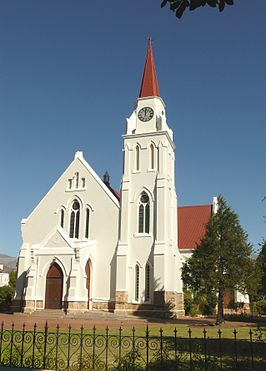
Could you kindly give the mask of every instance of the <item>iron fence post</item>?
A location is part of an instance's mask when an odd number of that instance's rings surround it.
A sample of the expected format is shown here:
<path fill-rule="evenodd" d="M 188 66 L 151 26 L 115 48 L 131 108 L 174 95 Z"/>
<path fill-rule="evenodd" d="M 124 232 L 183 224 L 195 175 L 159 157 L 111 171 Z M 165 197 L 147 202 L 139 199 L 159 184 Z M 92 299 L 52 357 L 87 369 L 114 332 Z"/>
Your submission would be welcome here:
<path fill-rule="evenodd" d="M 71 369 L 70 368 L 70 351 L 71 335 L 71 326 L 69 323 L 68 332 L 68 345 L 67 360 L 67 370 Z"/>
<path fill-rule="evenodd" d="M 146 370 L 149 370 L 149 331 L 148 324 L 147 322 L 146 329 Z"/>
<path fill-rule="evenodd" d="M 205 328 L 204 328 L 203 332 L 204 338 L 204 356 L 205 370 L 207 371 L 208 367 L 207 360 L 207 343 L 206 334 L 207 332 Z"/>
<path fill-rule="evenodd" d="M 237 352 L 237 332 L 235 328 L 233 332 L 234 336 L 234 343 L 235 347 L 234 345 L 235 353 L 235 358 L 234 362 L 235 360 L 235 366 L 237 370 L 238 357 Z"/>
<path fill-rule="evenodd" d="M 122 329 L 120 325 L 119 332 L 119 368 L 120 370 L 121 362 L 121 354 L 122 338 Z"/>
<path fill-rule="evenodd" d="M 36 332 L 36 328 L 37 326 L 35 322 L 34 326 L 33 337 L 33 341 L 32 339 L 33 343 L 32 358 L 31 367 L 34 368 L 34 360 L 35 348 Z"/>
<path fill-rule="evenodd" d="M 9 364 L 11 367 L 12 363 L 12 359 L 13 345 L 14 327 L 14 322 L 12 322 L 11 334 L 10 347 L 10 355 Z"/>
<path fill-rule="evenodd" d="M 108 334 L 109 330 L 107 325 L 106 330 L 106 365 L 105 369 L 108 370 Z"/>
<path fill-rule="evenodd" d="M 80 334 L 80 363 L 79 370 L 82 371 L 83 362 L 82 359 L 83 342 L 83 325 L 81 325 Z"/>
<path fill-rule="evenodd" d="M 22 332 L 22 338 L 21 343 L 22 341 L 21 348 L 21 353 L 20 362 L 20 366 L 23 366 L 24 350 L 24 344 L 25 328 L 25 322 L 23 323 Z"/>
<path fill-rule="evenodd" d="M 163 336 L 163 331 L 161 327 L 160 330 L 160 370 L 162 371 L 163 369 L 163 339 L 162 334 Z"/>
<path fill-rule="evenodd" d="M 250 343 L 251 359 L 251 370 L 253 371 L 254 369 L 254 360 L 253 345 L 253 339 L 252 335 L 253 335 L 251 328 L 249 333 L 250 335 Z"/>
<path fill-rule="evenodd" d="M 135 329 L 133 325 L 132 332 L 132 346 L 133 362 L 133 370 L 135 370 L 135 355 L 136 357 L 135 352 Z"/>
<path fill-rule="evenodd" d="M 58 351 L 59 335 L 59 324 L 57 324 L 56 331 L 56 350 L 55 357 L 55 361 L 56 371 L 58 368 Z"/>
<path fill-rule="evenodd" d="M 222 334 L 220 327 L 218 331 L 219 343 L 219 350 L 220 366 L 220 370 L 222 370 L 222 345 L 221 340 L 222 342 L 221 338 L 221 334 Z"/>
<path fill-rule="evenodd" d="M 174 333 L 174 346 L 175 362 L 175 367 L 177 367 L 177 331 L 175 326 Z"/>
<path fill-rule="evenodd" d="M 0 344 L 0 363 L 1 365 L 2 353 L 2 345 L 3 337 L 4 327 L 4 323 L 2 320 L 1 327 Z"/>
<path fill-rule="evenodd" d="M 44 347 L 43 362 L 43 367 L 45 370 L 46 366 L 46 356 L 47 340 L 48 328 L 48 324 L 46 320 L 44 330 Z"/>
<path fill-rule="evenodd" d="M 94 371 L 95 367 L 95 339 L 96 341 L 95 337 L 95 333 L 96 329 L 94 324 L 93 331 L 93 342 L 92 357 L 92 368 Z"/>
<path fill-rule="evenodd" d="M 189 328 L 188 332 L 189 336 L 189 357 L 190 369 L 191 371 L 193 366 L 192 361 L 192 341 L 191 334 L 192 332 L 190 328 Z"/>

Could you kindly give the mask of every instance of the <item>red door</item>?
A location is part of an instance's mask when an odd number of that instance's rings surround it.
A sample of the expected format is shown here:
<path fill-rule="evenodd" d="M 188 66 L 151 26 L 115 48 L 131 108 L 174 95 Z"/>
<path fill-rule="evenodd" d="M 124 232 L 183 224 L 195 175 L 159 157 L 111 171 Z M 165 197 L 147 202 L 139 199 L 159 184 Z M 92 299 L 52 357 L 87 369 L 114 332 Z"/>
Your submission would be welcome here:
<path fill-rule="evenodd" d="M 61 309 L 62 307 L 62 294 L 63 278 L 63 274 L 61 269 L 57 263 L 53 263 L 50 267 L 46 278 L 46 282 L 45 303 L 45 308 L 48 309 Z"/>
<path fill-rule="evenodd" d="M 90 293 L 91 277 L 91 264 L 90 260 L 88 260 L 85 268 L 86 275 L 87 277 L 86 282 L 86 286 L 88 293 L 88 309 L 90 309 Z"/>

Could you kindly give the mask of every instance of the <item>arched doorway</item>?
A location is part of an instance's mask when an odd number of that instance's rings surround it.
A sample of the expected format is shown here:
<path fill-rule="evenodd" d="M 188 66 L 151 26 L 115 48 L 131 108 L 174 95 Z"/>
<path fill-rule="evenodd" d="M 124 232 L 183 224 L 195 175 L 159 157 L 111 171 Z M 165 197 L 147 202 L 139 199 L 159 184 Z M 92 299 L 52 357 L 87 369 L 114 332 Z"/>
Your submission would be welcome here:
<path fill-rule="evenodd" d="M 91 309 L 90 303 L 91 287 L 91 263 L 90 259 L 89 259 L 86 264 L 85 270 L 86 276 L 86 287 L 88 295 L 88 304 L 87 308 L 90 309 Z"/>
<path fill-rule="evenodd" d="M 57 263 L 53 263 L 50 267 L 47 274 L 46 279 L 45 305 L 45 309 L 61 309 L 62 307 L 62 298 L 63 278 L 63 274 L 61 269 Z"/>

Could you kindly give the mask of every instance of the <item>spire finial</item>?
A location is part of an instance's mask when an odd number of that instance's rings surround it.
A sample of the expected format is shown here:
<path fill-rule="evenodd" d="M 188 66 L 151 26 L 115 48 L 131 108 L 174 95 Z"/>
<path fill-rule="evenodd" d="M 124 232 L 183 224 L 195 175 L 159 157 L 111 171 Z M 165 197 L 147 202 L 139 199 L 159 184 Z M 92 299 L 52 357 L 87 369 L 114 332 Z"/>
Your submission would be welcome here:
<path fill-rule="evenodd" d="M 158 83 L 156 75 L 155 65 L 154 60 L 152 48 L 152 41 L 150 36 L 148 39 L 148 48 L 147 52 L 145 65 L 144 70 L 139 97 L 140 98 L 151 96 L 160 96 Z"/>
<path fill-rule="evenodd" d="M 106 171 L 103 177 L 103 181 L 108 187 L 110 184 L 110 177 L 108 171 Z"/>

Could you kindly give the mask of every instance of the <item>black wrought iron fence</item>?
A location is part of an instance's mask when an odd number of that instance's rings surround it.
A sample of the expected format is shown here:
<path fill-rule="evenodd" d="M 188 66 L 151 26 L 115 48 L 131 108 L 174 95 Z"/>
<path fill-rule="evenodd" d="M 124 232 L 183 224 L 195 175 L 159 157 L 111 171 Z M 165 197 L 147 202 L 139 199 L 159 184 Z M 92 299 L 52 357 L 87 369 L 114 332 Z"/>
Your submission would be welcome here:
<path fill-rule="evenodd" d="M 215 337 L 209 337 L 205 328 L 202 332 L 202 336 L 193 338 L 193 331 L 189 329 L 186 337 L 178 336 L 178 331 L 175 327 L 171 335 L 165 335 L 161 328 L 156 335 L 151 334 L 148 325 L 144 335 L 139 335 L 134 328 L 130 330 L 126 329 L 109 330 L 108 326 L 105 330 L 86 329 L 82 326 L 78 331 L 69 326 L 67 330 L 61 329 L 57 325 L 56 329 L 49 329 L 47 323 L 43 329 L 38 329 L 35 323 L 33 330 L 27 330 L 24 323 L 22 330 L 18 330 L 12 325 L 11 329 L 5 329 L 2 321 L 0 336 L 0 365 L 7 367 L 24 367 L 38 369 L 65 370 L 165 370 L 222 370 L 226 369 L 237 370 L 266 370 L 266 343 L 257 336 L 255 331 L 250 330 L 247 339 L 240 339 L 236 330 L 232 331 L 232 339 L 223 338 L 220 328 Z"/>

